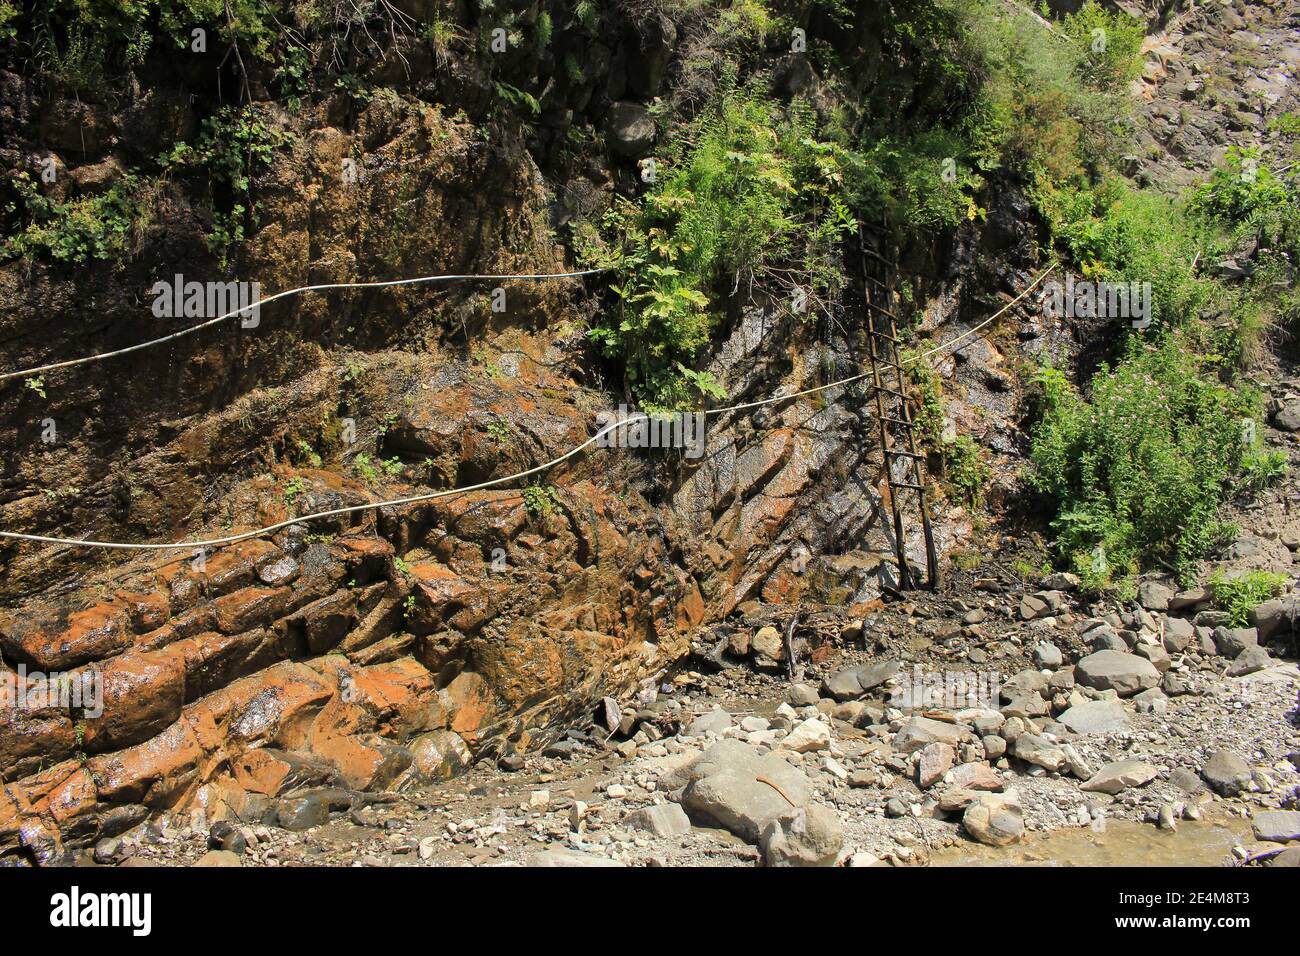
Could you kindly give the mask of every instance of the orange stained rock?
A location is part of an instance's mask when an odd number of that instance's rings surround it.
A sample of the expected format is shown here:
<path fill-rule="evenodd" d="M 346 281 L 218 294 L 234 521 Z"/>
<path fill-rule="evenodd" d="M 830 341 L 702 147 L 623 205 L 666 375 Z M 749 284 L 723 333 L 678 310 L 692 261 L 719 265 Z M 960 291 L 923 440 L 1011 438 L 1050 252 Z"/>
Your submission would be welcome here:
<path fill-rule="evenodd" d="M 312 729 L 312 739 L 334 736 L 377 732 L 403 739 L 410 734 L 442 725 L 435 719 L 441 712 L 437 706 L 438 694 L 434 676 L 418 662 L 408 657 L 389 663 L 351 670 L 339 674 L 339 693 L 326 704 Z"/>
<path fill-rule="evenodd" d="M 472 671 L 464 671 L 440 691 L 440 698 L 451 715 L 450 728 L 472 743 L 478 736 L 477 732 L 496 711 L 496 702 L 492 690 L 480 675 Z"/>
<path fill-rule="evenodd" d="M 386 539 L 375 537 L 351 537 L 337 539 L 332 545 L 351 563 L 368 559 L 377 558 L 386 559 L 392 557 L 394 553 L 394 546 Z"/>
<path fill-rule="evenodd" d="M 328 760 L 336 767 L 347 786 L 357 790 L 366 791 L 381 788 L 391 782 L 409 762 L 409 756 L 404 764 L 395 760 L 396 754 L 401 752 L 391 747 L 385 747 L 377 740 L 372 739 L 364 740 L 355 736 L 332 736 L 313 741 L 312 748 L 313 753 Z"/>
<path fill-rule="evenodd" d="M 256 565 L 260 560 L 278 552 L 277 548 L 270 542 L 259 539 L 251 539 L 218 549 L 205 559 L 204 572 L 213 594 L 222 594 L 253 583 Z"/>
<path fill-rule="evenodd" d="M 259 748 L 240 755 L 231 761 L 231 770 L 236 782 L 245 790 L 273 797 L 278 796 L 284 788 L 285 783 L 292 773 L 293 767 L 278 754 L 273 754 Z"/>
<path fill-rule="evenodd" d="M 70 755 L 76 746 L 73 721 L 65 712 L 49 709 L 34 711 L 0 702 L 0 779 L 12 777 L 14 769 L 22 762 L 28 770 L 41 763 L 60 760 Z"/>
<path fill-rule="evenodd" d="M 156 652 L 140 652 L 131 650 L 110 660 L 98 670 L 102 691 L 102 714 L 97 717 L 87 717 L 84 722 L 84 745 L 89 752 L 102 752 L 138 743 L 161 731 L 179 717 L 185 697 L 185 663 L 182 657 L 167 650 Z"/>
<path fill-rule="evenodd" d="M 272 623 L 288 609 L 293 596 L 290 590 L 259 587 L 247 587 L 216 599 L 212 603 L 217 629 L 226 634 L 232 634 L 254 627 L 263 627 Z"/>
<path fill-rule="evenodd" d="M 98 802 L 98 793 L 92 776 L 83 766 L 74 766 L 73 770 L 60 781 L 40 800 L 33 804 L 33 810 L 39 814 L 47 814 L 57 823 L 62 824 L 75 817 L 92 811 Z"/>
<path fill-rule="evenodd" d="M 114 753 L 92 757 L 86 765 L 96 783 L 100 800 L 115 803 L 141 803 L 153 806 L 166 806 L 179 797 L 187 786 L 192 783 L 204 754 L 198 738 L 186 720 L 180 720 L 146 742 Z"/>
<path fill-rule="evenodd" d="M 312 721 L 322 707 L 336 692 L 336 684 L 305 664 L 294 662 L 282 662 L 244 678 L 208 695 L 185 709 L 184 720 L 191 725 L 202 747 L 212 752 L 225 747 L 229 752 L 256 744 L 274 745 L 291 750 L 303 745 Z"/>
<path fill-rule="evenodd" d="M 30 803 L 21 788 L 15 785 L 0 784 L 0 852 L 8 852 L 20 846 L 22 829 L 25 824 L 32 819 L 34 815 Z"/>
<path fill-rule="evenodd" d="M 115 597 L 126 607 L 132 629 L 139 635 L 162 627 L 167 621 L 170 615 L 170 608 L 167 596 L 161 591 L 154 591 L 147 593 L 137 593 L 126 591 L 119 591 Z"/>
<path fill-rule="evenodd" d="M 699 625 L 704 619 L 706 610 L 703 597 L 696 582 L 692 579 L 687 584 L 677 606 L 677 625 L 680 630 L 689 630 Z"/>
<path fill-rule="evenodd" d="M 107 602 L 70 614 L 64 627 L 48 627 L 24 621 L 8 623 L 0 633 L 0 647 L 13 657 L 46 671 L 65 670 L 93 661 L 102 660 L 122 650 L 130 641 L 126 608 L 117 602 Z"/>

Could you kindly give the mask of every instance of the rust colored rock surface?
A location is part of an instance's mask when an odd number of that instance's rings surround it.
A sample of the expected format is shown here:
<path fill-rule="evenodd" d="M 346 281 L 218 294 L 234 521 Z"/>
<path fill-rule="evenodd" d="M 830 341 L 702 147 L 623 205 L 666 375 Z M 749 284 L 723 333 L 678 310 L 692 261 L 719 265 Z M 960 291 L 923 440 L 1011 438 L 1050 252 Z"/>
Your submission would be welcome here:
<path fill-rule="evenodd" d="M 141 744 L 110 754 L 93 757 L 86 763 L 102 800 L 115 803 L 140 803 L 155 809 L 175 805 L 188 787 L 195 782 L 204 753 L 198 737 L 187 721 L 179 720 L 158 735 Z"/>
<path fill-rule="evenodd" d="M 127 608 L 111 601 L 69 614 L 64 625 L 35 623 L 14 615 L 0 627 L 0 647 L 10 658 L 47 671 L 63 671 L 94 661 L 103 660 L 125 648 L 130 640 Z"/>
<path fill-rule="evenodd" d="M 850 537 L 873 512 L 825 467 L 816 494 L 837 501 L 833 520 L 812 515 L 809 459 L 826 466 L 839 444 L 809 452 L 811 400 L 766 410 L 761 430 L 728 421 L 699 462 L 595 448 L 534 479 L 549 488 L 550 508 L 530 508 L 516 485 L 305 522 L 200 554 L 118 555 L 5 544 L 0 646 L 4 661 L 63 671 L 95 665 L 104 673 L 104 714 L 47 712 L 0 717 L 0 851 L 43 859 L 136 818 L 137 809 L 191 809 L 256 819 L 268 801 L 331 772 L 355 787 L 389 786 L 408 775 L 435 776 L 479 753 L 529 749 L 609 695 L 622 700 L 687 652 L 689 635 L 759 594 L 797 591 L 788 564 L 791 540 Z M 70 378 L 50 406 L 116 409 L 62 433 L 58 455 L 20 453 L 1 509 L 4 527 L 115 540 L 181 541 L 235 534 L 305 514 L 503 477 L 558 456 L 586 438 L 611 397 L 597 395 L 554 330 L 587 319 L 581 283 L 512 283 L 508 311 L 485 329 L 476 299 L 412 289 L 296 298 L 239 345 L 195 338 L 193 350 L 136 352 L 132 374 Z M 284 118 L 297 135 L 258 185 L 261 220 L 241 248 L 267 290 L 356 277 L 362 263 L 389 262 L 395 276 L 441 262 L 448 272 L 511 273 L 565 271 L 564 255 L 551 234 L 554 196 L 518 137 L 485 137 L 482 125 L 419 102 L 376 96 L 341 127 L 324 107 Z M 50 272 L 1 319 L 15 368 L 112 346 L 138 316 L 139 272 L 103 270 L 94 298 L 113 311 L 90 332 L 82 321 L 46 322 L 44 302 L 70 301 L 83 279 Z M 766 394 L 815 376 L 790 364 L 784 336 L 756 334 L 749 316 L 725 347 L 724 384 L 735 393 Z M 172 248 L 204 249 L 202 225 L 174 182 L 165 200 L 177 212 L 144 236 L 141 263 L 159 263 Z M 55 136 L 48 148 L 156 151 L 153 140 L 131 142 L 110 107 L 92 107 L 101 137 Z M 363 168 L 404 170 L 345 190 L 321 187 L 347 157 L 363 157 Z M 386 465 L 377 479 L 356 477 L 359 451 Z M 668 494 L 653 503 L 642 494 L 660 468 Z M 0 267 L 5 290 L 27 288 L 7 263 Z M 54 503 L 43 490 L 72 487 L 83 493 Z M 347 353 L 332 351 L 348 327 L 358 332 Z M 343 439 L 343 417 L 355 418 L 356 438 Z M 29 400 L 28 389 L 12 388 L 3 401 Z"/>
<path fill-rule="evenodd" d="M 12 780 L 33 772 L 41 765 L 59 761 L 71 755 L 76 745 L 74 725 L 69 715 L 61 710 L 48 708 L 34 710 L 0 698 L 0 781 Z M 0 674 L 0 680 L 7 676 Z"/>
<path fill-rule="evenodd" d="M 186 675 L 183 658 L 169 651 L 143 653 L 128 652 L 111 659 L 101 668 L 97 668 L 102 686 L 102 715 L 86 718 L 82 725 L 84 746 L 87 752 L 98 753 L 123 748 L 142 742 L 159 733 L 179 718 L 185 697 Z"/>

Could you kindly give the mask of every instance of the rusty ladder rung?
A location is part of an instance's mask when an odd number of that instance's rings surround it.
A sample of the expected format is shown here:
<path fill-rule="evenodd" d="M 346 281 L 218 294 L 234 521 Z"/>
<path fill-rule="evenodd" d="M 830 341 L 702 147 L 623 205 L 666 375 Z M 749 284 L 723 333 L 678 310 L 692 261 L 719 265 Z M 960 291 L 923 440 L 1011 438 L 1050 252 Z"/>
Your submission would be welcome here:
<path fill-rule="evenodd" d="M 890 311 L 874 303 L 867 302 L 867 306 L 877 312 L 891 319 L 896 323 L 900 320 Z M 874 330 L 873 334 L 890 340 L 891 341 L 897 342 L 898 340 L 889 335 Z"/>
<path fill-rule="evenodd" d="M 928 509 L 923 467 L 924 457 L 916 451 L 914 424 L 910 419 L 906 376 L 899 357 L 900 342 L 897 336 L 898 318 L 879 302 L 890 300 L 893 265 L 887 258 L 868 246 L 860 226 L 858 236 L 862 257 L 862 268 L 868 351 L 879 432 L 879 442 L 885 466 L 883 478 L 888 495 L 894 534 L 893 545 L 898 562 L 900 587 L 905 590 L 918 585 L 906 556 L 903 514 L 896 491 L 916 491 L 926 549 L 928 588 L 935 589 L 938 579 L 938 561 Z M 891 463 L 896 460 L 910 461 L 909 471 L 916 482 L 897 480 L 893 476 Z M 899 418 L 886 412 L 885 394 L 898 401 Z M 894 371 L 898 389 L 883 384 L 882 369 Z M 898 429 L 897 437 L 907 448 L 896 448 L 890 434 L 890 425 Z M 869 259 L 879 264 L 882 278 L 874 276 Z M 887 318 L 886 328 L 877 328 L 876 316 Z"/>

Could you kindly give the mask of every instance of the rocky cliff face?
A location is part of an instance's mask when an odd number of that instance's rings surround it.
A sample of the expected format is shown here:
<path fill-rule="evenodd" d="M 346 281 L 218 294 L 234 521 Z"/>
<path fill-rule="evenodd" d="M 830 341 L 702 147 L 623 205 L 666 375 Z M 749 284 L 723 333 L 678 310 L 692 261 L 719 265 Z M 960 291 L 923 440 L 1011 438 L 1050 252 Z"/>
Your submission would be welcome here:
<path fill-rule="evenodd" d="M 553 491 L 513 485 L 302 524 L 225 547 L 144 555 L 10 543 L 0 545 L 0 652 L 5 670 L 102 675 L 103 713 L 59 703 L 42 710 L 0 710 L 0 853 L 48 859 L 131 827 L 154 809 L 203 809 L 210 818 L 271 819 L 296 812 L 293 793 L 307 784 L 357 791 L 412 787 L 457 772 L 475 758 L 529 751 L 607 697 L 626 699 L 653 685 L 686 652 L 697 629 L 766 604 L 815 599 L 812 582 L 840 575 L 846 550 L 889 551 L 880 523 L 880 464 L 861 394 L 844 390 L 710 419 L 706 456 L 595 449 L 547 474 Z M 617 403 L 575 331 L 599 301 L 600 282 L 504 283 L 506 310 L 494 311 L 490 283 L 307 294 L 266 306 L 255 330 L 226 325 L 160 348 L 0 388 L 0 528 L 59 535 L 150 542 L 229 535 L 315 512 L 505 477 L 558 456 L 592 434 L 597 413 Z M 572 266 L 551 229 L 633 187 L 655 131 L 645 105 L 668 92 L 688 102 L 698 25 L 628 20 L 619 31 L 491 66 L 409 44 L 403 57 L 356 66 L 391 88 L 363 103 L 345 92 L 317 97 L 290 113 L 268 100 L 257 105 L 285 141 L 253 175 L 259 215 L 234 257 L 232 273 L 271 292 L 300 285 L 440 273 L 556 273 Z M 205 238 L 212 184 L 184 169 L 158 180 L 153 211 L 124 263 L 72 266 L 9 261 L 0 268 L 6 370 L 130 345 L 177 328 L 152 316 L 145 291 L 161 278 L 222 276 Z M 213 94 L 187 65 L 168 60 L 103 97 L 52 95 L 12 72 L 0 77 L 0 115 L 12 136 L 2 157 L 13 172 L 53 159 L 67 197 L 99 195 L 120 171 L 196 130 Z M 798 390 L 861 369 L 860 335 L 792 320 L 755 303 L 719 341 L 713 369 L 736 403 Z M 944 289 L 926 309 L 926 328 L 982 317 L 1022 286 L 1035 253 L 1016 192 L 1005 191 L 985 230 L 965 229 L 953 250 L 916 250 L 918 287 Z M 966 416 L 1009 459 L 1019 400 L 1003 354 L 993 340 L 944 369 L 964 385 Z M 493 113 L 492 84 L 546 75 L 534 129 Z M 786 56 L 773 82 L 785 90 L 817 81 L 811 62 Z M 938 518 L 942 545 L 970 530 L 965 510 L 948 504 Z M 880 585 L 860 574 L 840 600 L 873 598 Z M 246 78 L 255 102 L 271 82 L 254 68 Z M 565 55 L 582 62 L 581 78 L 555 69 Z M 569 129 L 600 131 L 598 139 L 568 138 Z M 858 570 L 889 567 L 868 553 Z M 1027 322 L 1022 339 L 1048 334 Z"/>

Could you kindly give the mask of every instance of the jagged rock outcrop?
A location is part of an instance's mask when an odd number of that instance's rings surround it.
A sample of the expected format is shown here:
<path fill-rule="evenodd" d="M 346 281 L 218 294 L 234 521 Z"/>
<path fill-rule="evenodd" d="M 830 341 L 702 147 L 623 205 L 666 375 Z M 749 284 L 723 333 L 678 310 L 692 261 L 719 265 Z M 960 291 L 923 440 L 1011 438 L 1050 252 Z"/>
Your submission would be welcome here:
<path fill-rule="evenodd" d="M 213 550 L 146 557 L 6 542 L 0 546 L 0 672 L 53 671 L 103 682 L 102 714 L 75 702 L 0 712 L 0 852 L 49 861 L 165 809 L 303 825 L 358 792 L 418 785 L 480 757 L 532 750 L 603 697 L 631 697 L 687 653 L 690 636 L 757 601 L 789 605 L 811 590 L 847 604 L 876 597 L 891 565 L 874 554 L 843 555 L 865 544 L 889 552 L 880 524 L 881 465 L 863 392 L 852 388 L 710 418 L 705 456 L 595 449 L 534 481 L 308 522 Z M 618 401 L 582 343 L 583 322 L 597 305 L 581 283 L 509 283 L 500 312 L 486 283 L 308 294 L 267 305 L 255 330 L 226 325 L 133 357 L 54 373 L 38 389 L 13 381 L 0 388 L 0 528 L 107 540 L 160 542 L 226 536 L 319 512 L 507 477 L 560 455 L 591 435 L 597 411 Z M 495 75 L 467 56 L 438 69 L 412 52 L 403 78 L 392 64 L 358 64 L 387 87 L 364 101 L 333 90 L 288 111 L 265 94 L 269 77 L 252 70 L 249 91 L 268 125 L 286 136 L 265 168 L 251 170 L 258 215 L 234 258 L 233 275 L 262 283 L 264 295 L 299 285 L 447 273 L 563 272 L 569 264 L 553 227 L 595 215 L 637 178 L 636 159 L 655 135 L 644 104 L 668 82 L 679 31 L 665 20 L 617 41 L 583 41 L 583 79 L 560 70 L 542 92 L 534 131 L 494 114 L 493 84 L 560 54 L 510 51 Z M 206 241 L 212 211 L 201 200 L 203 177 L 179 170 L 160 185 L 153 215 L 122 264 L 0 263 L 0 333 L 8 369 L 128 346 L 178 327 L 151 314 L 143 294 L 159 279 L 225 277 Z M 182 89 L 136 83 L 117 97 L 43 97 L 20 76 L 0 74 L 0 115 L 16 135 L 2 158 L 14 170 L 53 154 L 68 196 L 86 193 L 197 129 L 202 112 Z M 735 403 L 797 391 L 861 369 L 860 328 L 821 329 L 759 296 L 730 320 L 709 367 Z M 626 149 L 587 144 L 560 167 L 554 153 L 572 124 L 602 131 L 623 112 L 633 117 Z M 781 89 L 815 90 L 817 78 L 808 60 L 785 58 Z M 957 293 L 930 305 L 926 330 L 965 316 Z M 993 352 L 968 362 L 971 377 L 988 378 L 1003 361 Z M 969 266 L 981 253 L 970 231 L 953 268 Z M 1008 225 L 1005 246 L 1028 248 L 1025 232 Z M 919 528 L 913 523 L 907 553 L 921 560 Z M 1002 269 L 994 285 L 1014 288 L 1016 275 Z M 940 540 L 964 518 L 938 521 Z"/>

